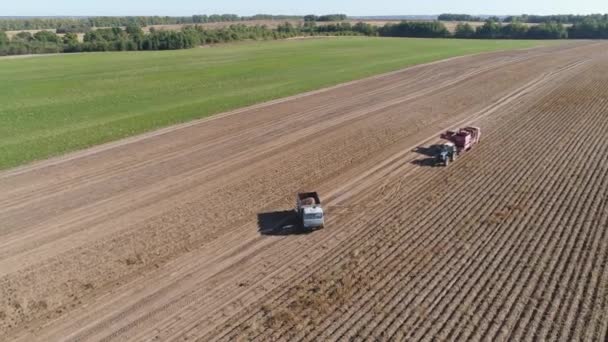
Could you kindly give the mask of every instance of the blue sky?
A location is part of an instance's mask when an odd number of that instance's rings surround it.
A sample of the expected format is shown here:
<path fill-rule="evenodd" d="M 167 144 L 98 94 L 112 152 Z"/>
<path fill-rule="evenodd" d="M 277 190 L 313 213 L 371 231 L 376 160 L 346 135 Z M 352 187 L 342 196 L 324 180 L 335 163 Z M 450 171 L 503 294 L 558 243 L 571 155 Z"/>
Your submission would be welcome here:
<path fill-rule="evenodd" d="M 425 1 L 415 0 L 381 0 L 367 1 L 321 0 L 290 1 L 280 0 L 214 0 L 210 1 L 182 0 L 160 1 L 146 0 L 0 0 L 0 16 L 60 15 L 178 15 L 229 13 L 248 15 L 260 13 L 280 14 L 337 13 L 345 13 L 349 15 L 392 15 L 435 14 L 450 12 L 477 14 L 547 14 L 570 13 L 583 14 L 608 12 L 608 2 L 604 0 L 507 0 L 500 1 L 490 0 L 429 0 Z"/>

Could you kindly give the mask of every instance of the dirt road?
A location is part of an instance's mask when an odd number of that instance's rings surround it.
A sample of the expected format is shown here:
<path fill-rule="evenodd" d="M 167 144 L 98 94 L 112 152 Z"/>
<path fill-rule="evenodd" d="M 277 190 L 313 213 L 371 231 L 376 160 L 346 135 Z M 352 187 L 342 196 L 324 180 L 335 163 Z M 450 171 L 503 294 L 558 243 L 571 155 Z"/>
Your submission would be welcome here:
<path fill-rule="evenodd" d="M 9 340 L 131 340 L 336 339 L 513 339 L 604 340 L 607 328 L 608 292 L 607 179 L 608 74 L 607 43 L 581 42 L 530 50 L 484 54 L 416 67 L 322 91 L 245 109 L 20 168 L 0 173 L 0 335 Z M 448 168 L 432 168 L 415 148 L 432 144 L 441 130 L 469 123 L 483 127 L 483 144 Z M 297 190 L 318 190 L 329 207 L 327 228 L 306 236 L 280 229 L 287 223 Z"/>

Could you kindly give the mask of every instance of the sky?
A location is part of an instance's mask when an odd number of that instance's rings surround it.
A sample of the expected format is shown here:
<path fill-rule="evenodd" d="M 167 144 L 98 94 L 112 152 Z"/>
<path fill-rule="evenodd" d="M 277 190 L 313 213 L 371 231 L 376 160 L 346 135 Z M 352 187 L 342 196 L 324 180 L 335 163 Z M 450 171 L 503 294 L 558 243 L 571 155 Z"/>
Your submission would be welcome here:
<path fill-rule="evenodd" d="M 321 0 L 290 1 L 280 0 L 175 0 L 167 1 L 139 0 L 0 0 L 0 16 L 87 16 L 154 15 L 185 16 L 196 14 L 217 14 L 226 13 L 242 15 L 264 14 L 292 14 L 296 15 L 313 14 L 342 13 L 352 16 L 393 15 L 415 15 L 449 13 L 488 14 L 502 15 L 517 14 L 570 14 L 608 13 L 608 1 L 604 0 L 505 0 L 501 1 L 489 0 L 429 0 L 425 1 L 415 0 L 375 0 L 371 1 Z"/>

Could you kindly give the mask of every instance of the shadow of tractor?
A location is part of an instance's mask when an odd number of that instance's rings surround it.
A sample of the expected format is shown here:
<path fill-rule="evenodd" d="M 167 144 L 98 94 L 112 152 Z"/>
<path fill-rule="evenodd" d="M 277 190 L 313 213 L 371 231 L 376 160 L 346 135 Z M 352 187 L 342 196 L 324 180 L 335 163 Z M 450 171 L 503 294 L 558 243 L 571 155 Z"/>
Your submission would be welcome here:
<path fill-rule="evenodd" d="M 419 146 L 412 151 L 426 158 L 419 158 L 412 161 L 412 164 L 419 166 L 428 167 L 434 167 L 438 166 L 436 156 L 440 149 L 442 145 L 432 145 L 428 147 L 424 146 Z"/>

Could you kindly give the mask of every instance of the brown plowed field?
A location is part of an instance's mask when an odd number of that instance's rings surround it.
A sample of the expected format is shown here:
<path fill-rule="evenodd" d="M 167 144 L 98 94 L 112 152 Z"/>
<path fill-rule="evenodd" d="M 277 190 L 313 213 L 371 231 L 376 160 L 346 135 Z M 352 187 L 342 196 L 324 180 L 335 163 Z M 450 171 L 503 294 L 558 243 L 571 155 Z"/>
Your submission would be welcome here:
<path fill-rule="evenodd" d="M 16 341 L 93 340 L 348 340 L 605 340 L 608 327 L 608 106 L 608 43 L 579 42 L 544 48 L 477 55 L 417 67 L 271 103 L 260 105 L 0 173 L 0 337 Z M 470 124 L 483 127 L 483 142 L 448 168 L 430 167 L 423 148 L 435 143 L 441 130 Z M 296 191 L 319 190 L 328 210 L 326 228 L 311 234 L 296 234 L 288 228 Z"/>

